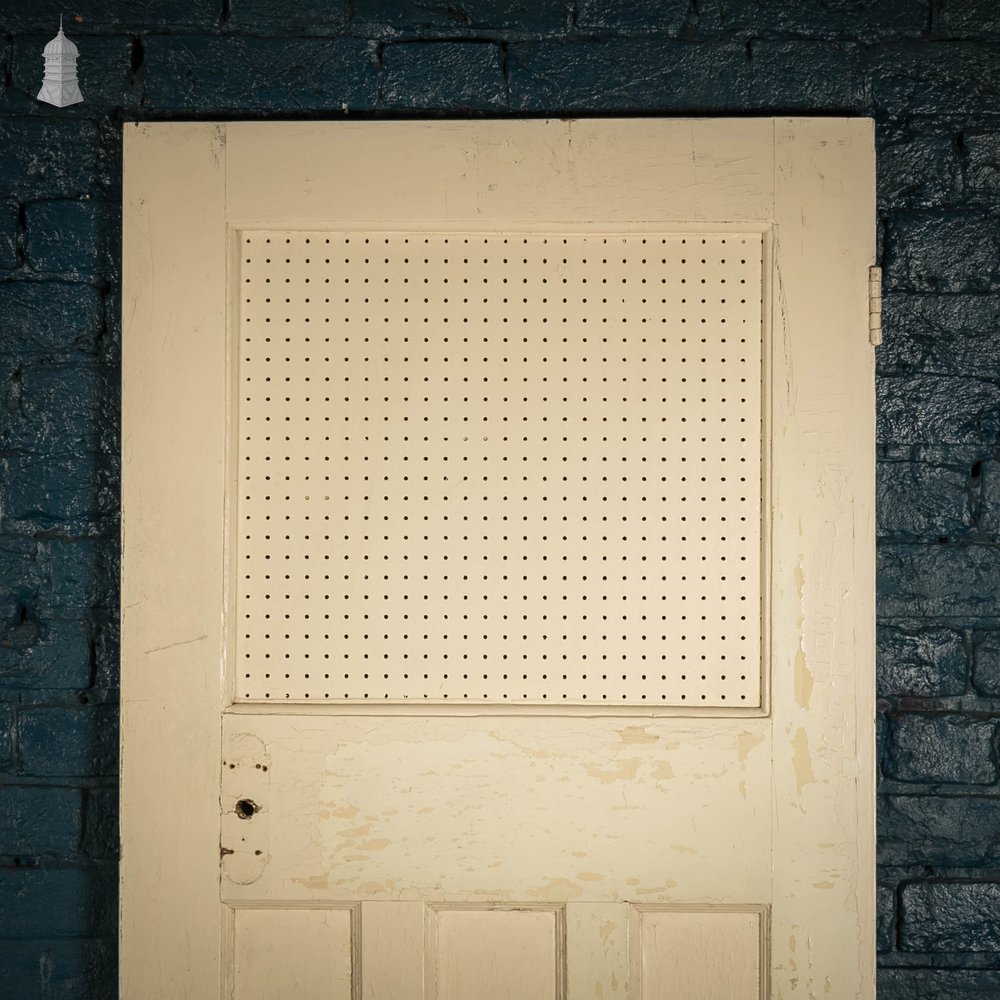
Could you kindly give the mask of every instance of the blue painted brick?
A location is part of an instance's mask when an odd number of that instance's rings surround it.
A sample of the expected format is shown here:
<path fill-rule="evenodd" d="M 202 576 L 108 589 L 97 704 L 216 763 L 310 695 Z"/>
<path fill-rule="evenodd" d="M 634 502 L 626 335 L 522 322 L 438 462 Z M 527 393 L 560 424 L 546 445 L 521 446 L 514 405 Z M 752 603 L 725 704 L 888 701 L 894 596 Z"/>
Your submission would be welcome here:
<path fill-rule="evenodd" d="M 939 37 L 965 39 L 1000 39 L 1000 8 L 995 0 L 945 0 L 935 12 L 934 33 Z"/>
<path fill-rule="evenodd" d="M 116 952 L 113 938 L 108 939 L 44 940 L 0 942 L 0 966 L 3 970 L 3 987 L 7 997 L 23 1000 L 107 1000 L 118 995 L 117 984 Z"/>
<path fill-rule="evenodd" d="M 912 782 L 971 785 L 993 785 L 997 779 L 997 763 L 995 746 L 997 723 L 956 714 L 929 715 L 910 714 L 892 720 L 888 754 L 889 774 L 901 781 Z"/>
<path fill-rule="evenodd" d="M 1000 291 L 1000 226 L 994 215 L 977 211 L 947 212 L 923 211 L 897 215 L 890 219 L 887 237 L 887 255 L 884 280 L 887 289 L 947 293 Z"/>
<path fill-rule="evenodd" d="M 345 106 L 352 110 L 372 110 L 376 104 L 377 74 L 368 43 L 361 39 L 343 38 L 331 40 L 317 38 L 290 40 L 270 38 L 185 38 L 174 36 L 155 36 L 147 41 L 144 69 L 145 107 L 150 111 L 198 108 L 202 113 L 222 114 L 226 112 L 244 114 L 259 111 L 341 110 Z"/>
<path fill-rule="evenodd" d="M 37 542 L 27 538 L 17 538 L 0 535 L 0 616 L 10 619 L 20 616 L 20 607 L 35 600 L 45 584 L 49 574 Z"/>
<path fill-rule="evenodd" d="M 70 534 L 93 533 L 102 516 L 108 514 L 113 498 L 109 490 L 102 488 L 100 469 L 94 455 L 41 456 L 22 453 L 0 461 L 0 468 L 4 468 L 6 488 L 0 485 L 0 495 L 6 498 L 2 522 L 5 530 L 15 533 L 22 533 L 59 528 Z"/>
<path fill-rule="evenodd" d="M 701 0 L 698 7 L 709 17 L 717 10 L 718 23 L 727 30 L 757 37 L 792 35 L 856 39 L 868 42 L 896 37 L 917 37 L 928 27 L 929 12 L 926 0 L 809 0 Z"/>
<path fill-rule="evenodd" d="M 49 588 L 39 599 L 39 605 L 49 612 L 54 610 L 64 613 L 88 611 L 98 607 L 113 607 L 117 604 L 114 592 L 117 582 L 109 572 L 116 550 L 115 539 L 69 539 L 53 538 L 42 543 L 40 553 L 49 570 Z"/>
<path fill-rule="evenodd" d="M 105 609 L 98 622 L 95 646 L 96 668 L 95 687 L 109 689 L 117 688 L 120 683 L 120 624 L 118 616 L 113 609 Z"/>
<path fill-rule="evenodd" d="M 243 32 L 264 35 L 319 35 L 327 37 L 334 37 L 343 32 L 347 25 L 349 10 L 347 0 L 298 0 L 293 5 L 281 0 L 230 0 L 228 18 L 225 27 L 228 33 L 237 35 Z"/>
<path fill-rule="evenodd" d="M 754 41 L 752 45 L 751 82 L 751 106 L 760 109 L 780 109 L 784 111 L 806 111 L 820 109 L 863 112 L 866 102 L 865 68 L 860 47 L 847 43 L 808 41 Z M 823 72 L 817 72 L 817 66 L 823 66 Z"/>
<path fill-rule="evenodd" d="M 517 111 L 553 114 L 593 111 L 626 113 L 640 111 L 740 111 L 750 101 L 751 75 L 745 44 L 727 41 L 698 43 L 637 39 L 584 42 L 569 44 L 537 43 L 511 45 L 508 63 L 511 108 Z"/>
<path fill-rule="evenodd" d="M 1000 541 L 1000 462 L 995 458 L 991 458 L 982 462 L 981 471 L 981 500 L 978 525 L 980 532 L 994 542 Z"/>
<path fill-rule="evenodd" d="M 36 118 L 0 120 L 0 195 L 16 197 L 22 201 L 34 197 L 73 197 L 96 190 L 95 178 L 98 156 L 99 137 L 98 129 L 92 122 Z"/>
<path fill-rule="evenodd" d="M 23 626 L 8 624 L 0 630 L 0 688 L 28 689 L 33 688 L 54 690 L 63 689 L 75 690 L 87 687 L 90 679 L 90 641 L 89 628 L 85 622 L 47 618 L 44 622 L 33 624 L 28 641 L 22 641 L 17 632 L 24 631 Z"/>
<path fill-rule="evenodd" d="M 111 860 L 119 858 L 119 796 L 117 788 L 96 788 L 88 791 L 85 813 L 85 821 L 83 839 L 83 850 L 90 858 Z"/>
<path fill-rule="evenodd" d="M 991 130 L 966 133 L 964 137 L 965 163 L 963 176 L 965 191 L 969 197 L 995 203 L 1000 194 L 1000 131 Z"/>
<path fill-rule="evenodd" d="M 904 951 L 959 954 L 997 952 L 1000 948 L 1000 882 L 939 881 L 905 885 L 901 894 L 901 946 Z"/>
<path fill-rule="evenodd" d="M 890 619 L 946 618 L 985 624 L 1000 623 L 1000 611 L 995 596 L 1000 589 L 1000 550 L 980 545 L 913 545 L 884 542 L 878 546 L 876 554 L 878 578 L 878 614 L 887 625 Z"/>
<path fill-rule="evenodd" d="M 0 938 L 12 940 L 31 940 L 45 938 L 81 938 L 106 934 L 114 928 L 116 899 L 115 874 L 112 866 L 93 864 L 87 867 L 61 868 L 0 868 Z"/>
<path fill-rule="evenodd" d="M 880 536 L 934 539 L 941 536 L 960 535 L 970 530 L 973 513 L 970 486 L 970 470 L 981 457 L 981 451 L 970 449 L 918 448 L 889 448 L 877 465 L 877 520 Z"/>
<path fill-rule="evenodd" d="M 1 19 L 3 24 L 20 32 L 35 31 L 55 33 L 58 28 L 60 15 L 65 15 L 64 30 L 83 46 L 85 33 L 96 32 L 148 31 L 159 28 L 173 30 L 212 29 L 218 26 L 221 10 L 220 0 L 117 0 L 112 5 L 105 0 L 73 0 L 71 16 L 66 5 L 54 0 L 34 0 L 29 4 L 9 4 Z"/>
<path fill-rule="evenodd" d="M 19 264 L 17 253 L 17 243 L 19 227 L 19 206 L 14 201 L 0 201 L 0 270 L 12 270 Z"/>
<path fill-rule="evenodd" d="M 117 706 L 111 705 L 33 707 L 21 709 L 18 718 L 20 774 L 44 777 L 114 776 L 117 772 L 118 748 L 118 723 Z"/>
<path fill-rule="evenodd" d="M 695 19 L 690 16 L 688 0 L 666 0 L 653 4 L 639 0 L 578 0 L 575 25 L 579 31 L 600 35 L 627 33 L 632 34 L 653 33 L 675 37 L 687 23 L 694 27 Z"/>
<path fill-rule="evenodd" d="M 138 107 L 141 89 L 133 80 L 132 68 L 134 43 L 131 37 L 91 37 L 74 34 L 71 26 L 67 25 L 67 32 L 80 49 L 77 65 L 78 78 L 87 114 L 92 115 L 98 110 Z M 13 87 L 33 100 L 42 82 L 43 70 L 42 50 L 51 35 L 47 35 L 19 34 L 15 36 L 12 57 Z M 37 112 L 57 116 L 66 112 L 50 105 L 36 104 Z"/>
<path fill-rule="evenodd" d="M 935 206 L 956 201 L 963 187 L 962 166 L 957 147 L 955 131 L 942 126 L 907 123 L 906 127 L 881 125 L 877 132 L 877 186 L 879 206 L 886 210 Z"/>
<path fill-rule="evenodd" d="M 29 363 L 16 370 L 15 384 L 8 385 L 7 392 L 18 392 L 17 407 L 8 407 L 6 441 L 10 448 L 43 454 L 72 452 L 91 453 L 100 447 L 104 428 L 114 426 L 118 418 L 118 394 L 106 371 L 86 360 L 76 363 Z"/>
<path fill-rule="evenodd" d="M 952 866 L 969 868 L 996 867 L 1000 862 L 1000 824 L 998 820 L 998 800 L 993 797 L 968 796 L 898 795 L 878 796 L 877 841 L 878 862 L 883 865 L 945 867 Z"/>
<path fill-rule="evenodd" d="M 883 953 L 891 951 L 893 947 L 894 937 L 895 909 L 895 892 L 893 887 L 885 885 L 877 885 L 876 908 L 877 928 L 876 932 L 877 950 Z"/>
<path fill-rule="evenodd" d="M 897 375 L 879 375 L 876 385 L 877 405 L 877 440 L 887 444 L 918 444 L 931 443 L 943 445 L 990 444 L 1000 433 L 1000 397 L 996 383 L 985 378 L 929 374 Z"/>
<path fill-rule="evenodd" d="M 975 294 L 941 296 L 924 294 L 890 293 L 883 298 L 884 342 L 878 353 L 878 365 L 882 372 L 898 371 L 912 373 L 980 376 L 987 379 L 993 378 L 1000 369 L 1000 296 Z"/>
<path fill-rule="evenodd" d="M 0 857 L 37 858 L 49 857 L 66 858 L 76 853 L 80 845 L 82 830 L 82 791 L 72 788 L 11 785 L 0 788 Z"/>
<path fill-rule="evenodd" d="M 99 290 L 93 286 L 69 283 L 25 281 L 0 282 L 0 353 L 20 354 L 31 353 L 45 353 L 75 350 L 92 351 L 103 324 L 103 302 Z"/>
<path fill-rule="evenodd" d="M 568 5 L 561 0 L 457 0 L 446 4 L 426 3 L 421 0 L 356 0 L 352 3 L 351 30 L 354 35 L 380 39 L 403 37 L 469 37 L 473 35 L 483 38 L 503 37 L 508 39 L 564 33 L 569 18 Z"/>
<path fill-rule="evenodd" d="M 41 272 L 55 272 L 70 276 L 94 276 L 101 262 L 99 252 L 102 247 L 102 238 L 107 238 L 107 214 L 102 203 L 90 200 L 59 200 L 34 203 L 26 207 L 26 255 L 31 268 Z"/>
<path fill-rule="evenodd" d="M 384 53 L 380 106 L 387 109 L 421 109 L 463 112 L 474 111 L 503 110 L 507 104 L 507 96 L 501 64 L 499 47 L 491 43 L 398 43 L 387 46 Z"/>
<path fill-rule="evenodd" d="M 877 111 L 904 118 L 916 115 L 977 115 L 982 109 L 996 107 L 1000 101 L 1000 63 L 993 47 L 987 44 L 943 42 L 939 43 L 915 42 L 870 49 L 869 55 L 874 102 Z"/>
<path fill-rule="evenodd" d="M 877 630 L 877 689 L 880 696 L 942 697 L 965 694 L 968 668 L 963 636 L 959 631 L 942 628 L 923 628 L 908 630 L 896 627 L 880 626 Z"/>
<path fill-rule="evenodd" d="M 1000 630 L 990 630 L 974 635 L 974 657 L 972 678 L 974 687 L 980 694 L 1000 698 Z"/>
<path fill-rule="evenodd" d="M 8 773 L 13 771 L 14 765 L 14 739 L 16 724 L 16 711 L 13 705 L 7 704 L 0 704 L 0 773 Z"/>
<path fill-rule="evenodd" d="M 877 975 L 877 993 L 879 1000 L 980 1000 L 1000 996 L 1000 971 L 950 969 L 906 968 L 881 968 Z"/>

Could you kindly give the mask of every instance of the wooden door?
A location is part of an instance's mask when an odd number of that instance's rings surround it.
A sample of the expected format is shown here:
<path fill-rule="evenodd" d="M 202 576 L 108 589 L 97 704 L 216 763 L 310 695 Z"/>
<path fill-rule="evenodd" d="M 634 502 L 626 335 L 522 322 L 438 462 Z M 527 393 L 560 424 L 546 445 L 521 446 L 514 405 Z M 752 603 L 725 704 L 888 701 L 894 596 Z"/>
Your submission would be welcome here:
<path fill-rule="evenodd" d="M 122 996 L 133 998 L 339 998 L 731 1000 L 797 996 L 873 997 L 872 642 L 873 620 L 873 382 L 867 295 L 874 245 L 872 125 L 862 120 L 644 121 L 129 124 L 125 136 Z"/>

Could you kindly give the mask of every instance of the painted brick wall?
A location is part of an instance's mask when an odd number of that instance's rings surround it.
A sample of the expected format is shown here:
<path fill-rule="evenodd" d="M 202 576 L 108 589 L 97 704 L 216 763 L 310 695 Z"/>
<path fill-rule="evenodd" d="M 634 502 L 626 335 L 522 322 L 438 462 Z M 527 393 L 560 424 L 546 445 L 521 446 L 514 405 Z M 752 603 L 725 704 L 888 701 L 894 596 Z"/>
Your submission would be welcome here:
<path fill-rule="evenodd" d="M 1000 681 L 1000 3 L 990 0 L 421 0 L 78 0 L 70 10 L 48 0 L 6 0 L 0 6 L 0 984 L 11 998 L 106 998 L 115 995 L 117 596 L 120 122 L 128 119 L 406 115 L 820 113 L 875 115 L 878 125 L 880 251 L 885 272 L 885 345 L 879 353 L 879 677 L 880 709 L 879 896 L 880 996 L 886 1000 L 1000 996 L 1000 791 L 997 771 Z M 36 103 L 43 47 L 62 13 L 80 49 L 84 105 L 60 110 Z"/>

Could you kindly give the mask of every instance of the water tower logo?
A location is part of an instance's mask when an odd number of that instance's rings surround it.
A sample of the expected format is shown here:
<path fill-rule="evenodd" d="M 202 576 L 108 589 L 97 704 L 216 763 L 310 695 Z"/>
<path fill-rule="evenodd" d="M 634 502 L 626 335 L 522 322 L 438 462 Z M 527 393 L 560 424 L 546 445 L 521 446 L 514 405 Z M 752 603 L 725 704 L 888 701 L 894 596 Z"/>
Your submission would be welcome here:
<path fill-rule="evenodd" d="M 78 83 L 76 66 L 78 54 L 78 47 L 64 35 L 60 17 L 59 33 L 45 46 L 43 56 L 45 67 L 43 83 L 37 96 L 39 100 L 61 107 L 83 102 L 83 98 Z"/>

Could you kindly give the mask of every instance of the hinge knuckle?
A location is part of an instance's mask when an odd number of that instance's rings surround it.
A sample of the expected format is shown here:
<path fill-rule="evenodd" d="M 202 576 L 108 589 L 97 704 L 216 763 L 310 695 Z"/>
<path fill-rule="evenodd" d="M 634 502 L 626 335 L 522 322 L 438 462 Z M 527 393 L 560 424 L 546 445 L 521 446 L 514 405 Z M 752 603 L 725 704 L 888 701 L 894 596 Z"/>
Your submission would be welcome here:
<path fill-rule="evenodd" d="M 882 345 L 882 269 L 877 266 L 871 266 L 869 270 L 869 341 L 875 347 Z"/>

